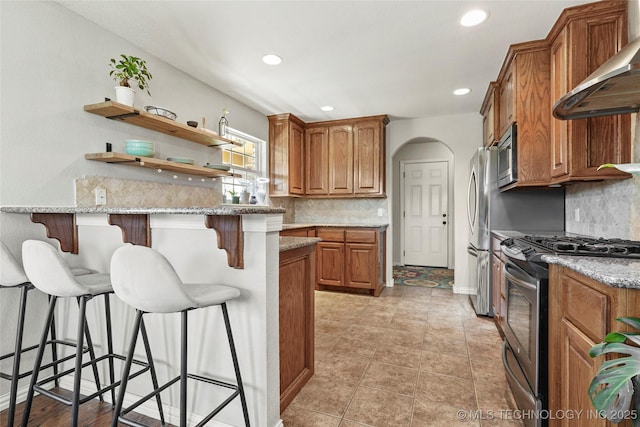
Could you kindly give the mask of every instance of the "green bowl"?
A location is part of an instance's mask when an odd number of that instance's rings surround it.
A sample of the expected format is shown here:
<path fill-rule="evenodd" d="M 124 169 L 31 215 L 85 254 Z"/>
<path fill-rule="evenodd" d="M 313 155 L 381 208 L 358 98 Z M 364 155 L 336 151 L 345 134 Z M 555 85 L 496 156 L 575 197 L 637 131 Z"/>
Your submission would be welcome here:
<path fill-rule="evenodd" d="M 126 147 L 125 150 L 127 154 L 146 157 L 152 157 L 155 155 L 155 151 L 153 148 L 133 147 Z"/>

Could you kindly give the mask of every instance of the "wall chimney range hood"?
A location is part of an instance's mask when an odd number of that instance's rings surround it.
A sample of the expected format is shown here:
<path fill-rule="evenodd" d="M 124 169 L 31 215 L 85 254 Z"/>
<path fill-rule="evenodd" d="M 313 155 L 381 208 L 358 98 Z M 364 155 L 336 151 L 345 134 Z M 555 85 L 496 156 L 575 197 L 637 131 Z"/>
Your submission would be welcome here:
<path fill-rule="evenodd" d="M 576 87 L 557 101 L 553 108 L 553 114 L 556 118 L 566 120 L 629 113 L 640 111 L 640 36 L 624 47 Z"/>

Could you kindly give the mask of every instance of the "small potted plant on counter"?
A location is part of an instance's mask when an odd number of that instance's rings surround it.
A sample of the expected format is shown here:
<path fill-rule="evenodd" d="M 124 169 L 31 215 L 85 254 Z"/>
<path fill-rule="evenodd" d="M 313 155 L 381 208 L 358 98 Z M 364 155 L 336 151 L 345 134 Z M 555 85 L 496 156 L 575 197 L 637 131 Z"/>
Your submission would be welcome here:
<path fill-rule="evenodd" d="M 605 337 L 602 343 L 598 344 L 591 348 L 589 353 L 591 357 L 597 357 L 606 354 L 617 354 L 625 356 L 604 361 L 589 386 L 589 395 L 593 405 L 598 411 L 601 416 L 617 424 L 625 419 L 631 419 L 633 427 L 640 427 L 640 418 L 636 411 L 640 410 L 640 351 L 640 334 L 636 332 L 612 332 Z M 640 331 L 640 318 L 623 317 L 616 319 Z M 632 345 L 626 344 L 627 339 Z"/>
<path fill-rule="evenodd" d="M 232 204 L 239 204 L 240 202 L 240 196 L 234 191 L 229 191 L 229 193 L 231 197 Z"/>
<path fill-rule="evenodd" d="M 109 65 L 112 69 L 109 74 L 119 85 L 115 87 L 116 95 L 116 102 L 133 107 L 135 91 L 131 87 L 130 79 L 135 81 L 138 88 L 146 91 L 150 96 L 149 87 L 149 82 L 152 78 L 151 73 L 147 70 L 146 61 L 138 57 L 121 54 L 119 60 L 112 58 Z"/>

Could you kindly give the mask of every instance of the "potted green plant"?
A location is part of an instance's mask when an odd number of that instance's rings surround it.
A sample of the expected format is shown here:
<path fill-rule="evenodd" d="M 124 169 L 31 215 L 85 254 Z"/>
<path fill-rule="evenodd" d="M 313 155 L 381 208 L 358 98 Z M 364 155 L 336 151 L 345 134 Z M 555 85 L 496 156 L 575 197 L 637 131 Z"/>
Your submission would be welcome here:
<path fill-rule="evenodd" d="M 618 423 L 625 419 L 631 419 L 634 427 L 640 426 L 640 420 L 636 411 L 640 409 L 640 393 L 635 392 L 640 389 L 640 334 L 636 332 L 612 332 L 607 335 L 602 342 L 591 348 L 589 353 L 592 358 L 605 354 L 617 353 L 626 356 L 612 359 L 603 362 L 591 383 L 588 392 L 593 405 L 598 411 L 600 415 L 614 423 Z M 640 330 L 640 318 L 624 317 L 616 320 L 631 326 L 636 330 Z M 633 345 L 626 344 L 627 339 Z"/>
<path fill-rule="evenodd" d="M 115 87 L 116 93 L 116 101 L 126 105 L 133 106 L 134 95 L 134 91 L 131 87 L 130 81 L 135 81 L 137 87 L 142 90 L 146 90 L 149 95 L 149 82 L 152 78 L 152 74 L 148 71 L 145 60 L 137 57 L 121 54 L 119 59 L 112 58 L 109 65 L 112 69 L 109 74 L 119 85 Z"/>
<path fill-rule="evenodd" d="M 237 192 L 233 191 L 229 191 L 229 193 L 231 196 L 232 204 L 239 204 L 240 200 L 240 197 Z"/>

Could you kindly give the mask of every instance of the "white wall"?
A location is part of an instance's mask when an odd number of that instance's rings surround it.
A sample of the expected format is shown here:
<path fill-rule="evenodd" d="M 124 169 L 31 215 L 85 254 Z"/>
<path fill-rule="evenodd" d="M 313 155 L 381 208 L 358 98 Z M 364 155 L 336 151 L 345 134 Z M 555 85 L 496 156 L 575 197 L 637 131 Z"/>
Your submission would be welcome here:
<path fill-rule="evenodd" d="M 454 229 L 454 248 L 455 282 L 454 293 L 473 293 L 473 287 L 469 284 L 467 255 L 466 250 L 469 238 L 469 231 L 466 218 L 467 192 L 467 184 L 469 176 L 469 163 L 475 148 L 482 146 L 482 119 L 479 113 L 469 113 L 469 114 L 391 121 L 388 127 L 387 139 L 388 143 L 387 164 L 391 166 L 393 156 L 401 146 L 415 138 L 426 138 L 444 143 L 454 154 L 453 190 L 454 194 L 452 218 L 451 219 Z M 393 243 L 400 237 L 394 226 L 395 218 L 391 218 L 391 223 L 387 236 L 388 253 L 392 253 Z M 387 187 L 388 203 L 397 204 L 399 190 L 394 187 Z M 392 182 L 392 170 L 387 168 L 387 182 Z M 391 269 L 391 260 L 388 259 L 387 268 Z M 392 212 L 391 205 L 387 211 Z"/>
<path fill-rule="evenodd" d="M 179 122 L 207 119 L 207 127 L 215 129 L 223 107 L 228 107 L 230 126 L 266 140 L 268 133 L 268 123 L 264 116 L 152 56 L 146 52 L 53 2 L 22 2 L 4 1 L 0 3 L 1 101 L 2 125 L 0 131 L 0 205 L 74 205 L 73 180 L 84 175 L 115 176 L 122 178 L 189 184 L 183 175 L 176 181 L 167 174 L 160 175 L 149 170 L 110 165 L 84 160 L 84 153 L 105 151 L 105 142 L 111 142 L 115 151 L 123 151 L 125 139 L 145 139 L 156 143 L 156 157 L 176 156 L 194 158 L 198 165 L 219 160 L 220 151 L 127 124 L 113 121 L 83 111 L 84 105 L 103 101 L 105 97 L 113 98 L 115 82 L 109 77 L 109 60 L 123 53 L 144 58 L 153 77 L 150 83 L 151 97 L 138 89 L 135 106 L 141 109 L 146 105 L 162 106 L 177 113 Z"/>

